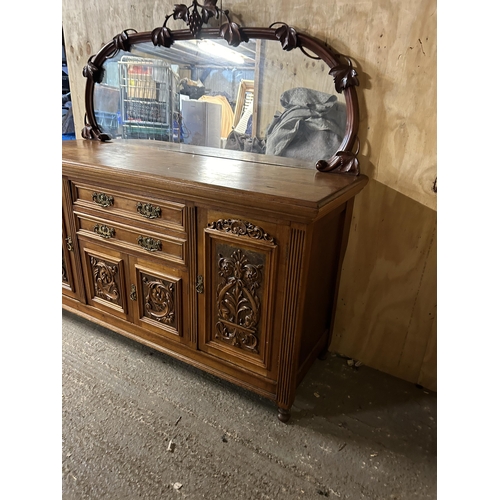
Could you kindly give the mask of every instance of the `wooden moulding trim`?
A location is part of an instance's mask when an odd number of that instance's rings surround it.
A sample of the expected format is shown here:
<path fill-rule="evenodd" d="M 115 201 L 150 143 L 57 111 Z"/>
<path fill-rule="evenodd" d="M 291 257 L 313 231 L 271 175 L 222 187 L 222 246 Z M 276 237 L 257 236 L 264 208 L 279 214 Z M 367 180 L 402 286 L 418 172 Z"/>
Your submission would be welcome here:
<path fill-rule="evenodd" d="M 346 173 L 359 175 L 359 168 L 356 156 L 357 152 L 352 152 L 357 137 L 359 125 L 359 116 L 358 101 L 355 86 L 358 84 L 355 71 L 352 66 L 349 58 L 335 52 L 324 43 L 308 35 L 296 31 L 291 28 L 294 32 L 297 40 L 295 50 L 299 48 L 307 55 L 304 49 L 312 52 L 327 64 L 330 69 L 330 75 L 336 69 L 343 70 L 343 75 L 349 73 L 351 78 L 342 78 L 342 82 L 337 82 L 338 74 L 335 78 L 336 88 L 344 93 L 347 117 L 344 137 L 338 150 L 326 161 L 322 160 L 317 162 L 316 167 L 319 171 L 325 172 Z M 104 142 L 111 139 L 107 134 L 103 134 L 98 125 L 95 116 L 93 99 L 95 82 L 100 80 L 100 74 L 105 61 L 116 54 L 118 50 L 115 39 L 109 42 L 95 55 L 90 57 L 83 71 L 84 75 L 87 79 L 85 93 L 85 105 L 86 109 L 85 126 L 82 132 L 82 137 L 88 139 L 96 139 Z M 223 39 L 219 28 L 202 28 L 196 37 L 187 29 L 170 31 L 172 42 L 196 39 Z M 279 42 L 276 28 L 247 28 L 239 27 L 242 39 L 261 39 Z M 152 32 L 142 32 L 138 33 L 133 30 L 124 30 L 121 35 L 126 37 L 128 47 L 140 43 L 148 42 L 152 43 Z M 284 23 L 274 23 L 285 26 Z"/>
<path fill-rule="evenodd" d="M 298 322 L 301 273 L 302 256 L 304 252 L 305 243 L 305 232 L 301 229 L 293 228 L 291 232 L 287 271 L 286 283 L 289 283 L 291 290 L 283 312 L 283 322 L 281 344 L 278 361 L 279 372 L 278 377 L 278 384 L 277 401 L 280 407 L 289 411 L 295 397 L 297 361 L 298 354 L 297 349 L 297 344 L 299 336 L 296 331 Z"/>

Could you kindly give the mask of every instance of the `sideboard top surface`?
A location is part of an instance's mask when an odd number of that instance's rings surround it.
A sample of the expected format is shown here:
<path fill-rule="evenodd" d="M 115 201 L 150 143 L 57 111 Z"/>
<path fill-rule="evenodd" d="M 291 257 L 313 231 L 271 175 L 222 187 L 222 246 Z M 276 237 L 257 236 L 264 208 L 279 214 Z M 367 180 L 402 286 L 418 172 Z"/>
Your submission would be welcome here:
<path fill-rule="evenodd" d="M 212 156 L 208 149 L 196 154 L 181 145 L 164 144 L 158 141 L 118 140 L 107 143 L 85 140 L 74 140 L 62 142 L 63 174 L 108 182 L 114 178 L 117 182 L 121 179 L 136 183 L 143 188 L 164 189 L 199 198 L 219 200 L 227 196 L 240 196 L 241 205 L 261 206 L 280 205 L 282 213 L 302 211 L 311 213 L 336 200 L 340 203 L 353 196 L 362 189 L 369 179 L 365 175 L 358 175 L 322 173 L 313 168 L 304 168 L 299 165 L 307 163 L 284 158 L 273 164 L 255 160 L 255 155 L 248 155 L 244 160 L 232 158 L 230 154 L 225 157 Z"/>

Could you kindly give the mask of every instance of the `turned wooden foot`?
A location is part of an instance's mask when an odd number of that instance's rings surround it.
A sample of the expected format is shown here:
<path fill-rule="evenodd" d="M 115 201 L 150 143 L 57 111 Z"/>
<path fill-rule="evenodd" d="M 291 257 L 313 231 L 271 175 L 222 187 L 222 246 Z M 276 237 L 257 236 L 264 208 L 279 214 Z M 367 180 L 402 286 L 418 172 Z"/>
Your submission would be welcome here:
<path fill-rule="evenodd" d="M 291 415 L 291 411 L 286 409 L 280 408 L 278 408 L 278 418 L 281 422 L 285 423 L 289 420 Z"/>
<path fill-rule="evenodd" d="M 322 350 L 318 355 L 318 359 L 322 361 L 326 360 L 328 356 L 328 349 L 324 349 L 326 350 Z"/>

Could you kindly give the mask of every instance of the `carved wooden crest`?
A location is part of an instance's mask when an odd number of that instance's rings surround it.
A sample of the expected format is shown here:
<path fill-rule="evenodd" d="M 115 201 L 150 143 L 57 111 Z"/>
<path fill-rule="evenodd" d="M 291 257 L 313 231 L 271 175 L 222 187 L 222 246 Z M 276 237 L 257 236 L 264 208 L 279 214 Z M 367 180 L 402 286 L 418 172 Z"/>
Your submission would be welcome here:
<path fill-rule="evenodd" d="M 219 220 L 209 223 L 207 227 L 216 230 L 240 236 L 247 236 L 254 239 L 263 240 L 273 244 L 274 238 L 269 235 L 260 227 L 239 219 L 219 219 Z"/>

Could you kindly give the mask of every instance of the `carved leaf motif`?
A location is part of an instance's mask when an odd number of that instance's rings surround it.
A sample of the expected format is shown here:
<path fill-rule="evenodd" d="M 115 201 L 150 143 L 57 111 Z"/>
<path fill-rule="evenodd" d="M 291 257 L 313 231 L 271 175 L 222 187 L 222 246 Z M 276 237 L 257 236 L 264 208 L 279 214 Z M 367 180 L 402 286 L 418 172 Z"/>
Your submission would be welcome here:
<path fill-rule="evenodd" d="M 85 125 L 87 126 L 84 126 L 81 133 L 82 137 L 82 138 L 90 140 L 95 138 L 93 129 L 92 128 L 90 125 Z"/>
<path fill-rule="evenodd" d="M 333 171 L 335 172 L 348 173 L 356 175 L 359 175 L 360 171 L 359 166 L 359 162 L 355 154 L 351 152 L 339 151 L 336 156 L 340 157 L 341 161 L 340 166 L 336 167 Z"/>
<path fill-rule="evenodd" d="M 209 223 L 207 227 L 213 229 L 230 233 L 237 235 L 245 235 L 257 239 L 267 241 L 273 244 L 274 239 L 262 230 L 263 229 L 248 222 L 237 219 L 219 219 L 219 220 Z"/>
<path fill-rule="evenodd" d="M 218 321 L 216 325 L 216 337 L 238 347 L 257 353 L 258 338 L 256 337 L 260 315 L 260 301 L 257 291 L 262 281 L 262 264 L 252 264 L 241 250 L 237 249 L 228 257 L 219 254 L 218 266 L 220 279 L 217 288 Z"/>
<path fill-rule="evenodd" d="M 218 10 L 216 6 L 217 0 L 205 0 L 203 5 L 201 9 L 202 11 L 202 19 L 203 23 L 207 23 L 210 18 L 213 17 L 218 17 Z"/>
<path fill-rule="evenodd" d="M 357 73 L 353 67 L 349 63 L 349 65 L 342 64 L 335 67 L 330 70 L 329 74 L 333 76 L 335 84 L 335 88 L 338 93 L 340 93 L 346 89 L 351 86 L 359 86 L 359 81 L 357 77 Z"/>
<path fill-rule="evenodd" d="M 99 140 L 103 142 L 111 140 L 111 136 L 107 134 L 103 133 L 98 129 L 94 129 L 91 125 L 88 124 L 86 116 L 85 117 L 85 125 L 82 130 L 81 134 L 82 138 L 91 140 L 95 139 Z"/>
<path fill-rule="evenodd" d="M 186 23 L 190 22 L 189 21 L 189 12 L 188 7 L 184 4 L 175 4 L 174 7 L 174 11 L 173 16 L 175 20 L 181 19 L 182 20 Z"/>
<path fill-rule="evenodd" d="M 101 69 L 94 64 L 91 60 L 94 56 L 91 56 L 91 57 L 88 61 L 86 66 L 83 69 L 82 73 L 85 78 L 89 78 L 98 83 L 103 80 L 102 79 L 102 73 Z"/>
<path fill-rule="evenodd" d="M 171 30 L 164 26 L 156 28 L 152 32 L 152 41 L 155 46 L 163 46 L 167 48 L 171 47 L 174 42 Z"/>
<path fill-rule="evenodd" d="M 129 52 L 130 50 L 130 41 L 129 37 L 128 32 L 132 32 L 137 33 L 137 31 L 133 29 L 129 29 L 125 30 L 121 33 L 115 36 L 113 39 L 116 50 L 121 50 Z"/>
<path fill-rule="evenodd" d="M 200 31 L 203 25 L 207 23 L 210 18 L 214 17 L 218 18 L 220 10 L 216 6 L 217 0 L 204 0 L 203 5 L 200 5 L 197 0 L 193 0 L 192 5 L 188 7 L 186 4 L 176 4 L 172 14 L 175 20 L 183 20 L 188 25 L 193 36 L 198 37 Z M 166 22 L 170 16 L 167 16 L 165 23 Z"/>
<path fill-rule="evenodd" d="M 229 45 L 236 47 L 243 41 L 248 43 L 248 37 L 240 30 L 240 26 L 233 22 L 225 22 L 220 28 L 220 36 L 224 38 Z"/>
<path fill-rule="evenodd" d="M 296 48 L 298 45 L 297 33 L 295 29 L 284 24 L 274 32 L 276 36 L 280 42 L 284 50 L 289 51 Z"/>

